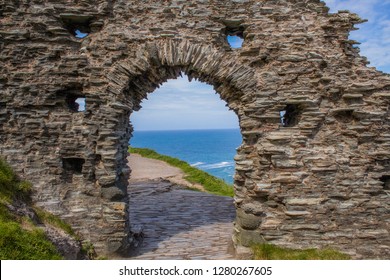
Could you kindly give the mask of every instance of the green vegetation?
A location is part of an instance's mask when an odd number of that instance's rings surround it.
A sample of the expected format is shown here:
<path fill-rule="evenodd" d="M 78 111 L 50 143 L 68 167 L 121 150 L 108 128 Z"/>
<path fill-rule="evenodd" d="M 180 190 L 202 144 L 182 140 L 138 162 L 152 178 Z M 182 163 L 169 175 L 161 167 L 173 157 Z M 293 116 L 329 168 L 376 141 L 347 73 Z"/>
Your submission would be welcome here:
<path fill-rule="evenodd" d="M 95 251 L 94 245 L 91 242 L 87 241 L 82 244 L 81 252 L 84 253 L 82 254 L 88 257 L 88 259 L 94 260 L 92 259 L 97 259 L 98 256 L 97 255 Z M 104 256 L 99 256 L 99 258 L 104 258 Z"/>
<path fill-rule="evenodd" d="M 37 207 L 33 207 L 34 211 L 42 222 L 46 224 L 49 224 L 57 228 L 59 228 L 76 239 L 80 239 L 79 238 L 74 232 L 70 225 L 66 223 L 58 217 Z"/>
<path fill-rule="evenodd" d="M 333 249 L 328 248 L 320 250 L 321 249 L 308 249 L 302 250 L 283 248 L 277 246 L 272 244 L 257 244 L 252 246 L 254 253 L 254 259 L 259 260 L 347 260 L 351 258 L 347 255 L 339 252 Z"/>
<path fill-rule="evenodd" d="M 47 239 L 43 231 L 38 229 L 29 230 L 23 229 L 19 223 L 10 221 L 6 221 L 0 220 L 0 259 L 4 260 L 6 259 L 29 260 L 41 260 L 62 259 L 54 245 Z"/>
<path fill-rule="evenodd" d="M 16 216 L 8 209 L 7 205 L 11 205 L 14 200 L 21 200 L 29 204 L 31 192 L 31 184 L 27 182 L 19 180 L 14 172 L 4 160 L 0 159 L 0 260 L 10 259 L 27 260 L 42 259 L 46 260 L 53 259 L 59 259 L 63 258 L 58 253 L 55 247 L 46 237 L 43 231 L 37 228 L 26 218 Z"/>
<path fill-rule="evenodd" d="M 215 177 L 203 171 L 191 166 L 187 162 L 168 156 L 159 154 L 153 150 L 145 148 L 136 148 L 130 147 L 128 152 L 138 154 L 144 157 L 149 158 L 160 160 L 166 162 L 172 166 L 179 168 L 186 174 L 185 179 L 192 183 L 196 183 L 200 184 L 204 187 L 207 192 L 218 195 L 225 196 L 233 197 L 234 193 L 233 186 L 228 184 L 222 180 Z"/>
<path fill-rule="evenodd" d="M 12 169 L 4 160 L 0 159 L 0 202 L 10 202 L 14 199 L 20 199 L 26 201 L 30 201 L 31 187 L 31 183 L 24 181 L 20 181 L 15 174 Z"/>

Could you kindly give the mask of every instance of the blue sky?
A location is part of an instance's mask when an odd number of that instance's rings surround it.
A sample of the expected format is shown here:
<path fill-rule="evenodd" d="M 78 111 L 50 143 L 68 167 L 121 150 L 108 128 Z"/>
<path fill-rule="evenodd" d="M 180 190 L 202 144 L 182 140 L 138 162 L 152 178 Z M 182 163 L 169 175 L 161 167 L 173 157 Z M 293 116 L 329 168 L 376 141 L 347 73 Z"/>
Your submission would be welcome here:
<path fill-rule="evenodd" d="M 348 10 L 358 14 L 361 18 L 369 20 L 367 22 L 356 26 L 359 30 L 351 32 L 350 38 L 361 43 L 359 46 L 362 55 L 367 57 L 371 64 L 368 66 L 373 66 L 382 71 L 390 74 L 390 0 L 324 0 L 331 9 L 330 12 L 334 13 L 340 10 Z"/>
<path fill-rule="evenodd" d="M 138 112 L 134 112 L 130 118 L 135 130 L 176 130 L 191 129 L 238 128 L 238 122 L 237 117 L 233 111 L 229 111 L 223 102 L 210 85 L 196 81 L 188 82 L 187 76 L 183 76 L 165 83 L 158 89 L 148 95 L 148 99 L 142 102 L 142 109 Z"/>
<path fill-rule="evenodd" d="M 211 86 L 194 80 L 190 84 L 185 76 L 175 80 L 170 80 L 162 85 L 159 89 L 148 95 L 148 99 L 142 102 L 142 109 L 138 112 L 134 112 L 131 117 L 131 121 L 136 131 L 139 130 L 164 130 L 195 129 L 238 128 L 238 120 L 236 115 L 225 106 L 226 103 L 220 99 Z M 362 55 L 367 57 L 371 64 L 368 66 L 375 66 L 379 70 L 390 73 L 390 0 L 325 0 L 332 14 L 340 10 L 349 10 L 360 15 L 361 18 L 369 20 L 368 22 L 358 25 L 359 30 L 351 32 L 350 37 L 352 39 L 361 42 L 359 46 Z M 237 47 L 240 42 L 234 39 L 231 43 L 233 48 Z"/>

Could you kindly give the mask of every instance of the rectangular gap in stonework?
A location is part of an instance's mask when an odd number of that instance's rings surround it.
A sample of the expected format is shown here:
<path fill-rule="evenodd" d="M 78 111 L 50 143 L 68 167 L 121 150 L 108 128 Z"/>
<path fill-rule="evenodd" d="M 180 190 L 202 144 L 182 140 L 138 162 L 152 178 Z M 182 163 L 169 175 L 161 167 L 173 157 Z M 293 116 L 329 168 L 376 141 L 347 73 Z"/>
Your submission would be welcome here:
<path fill-rule="evenodd" d="M 83 164 L 84 166 L 85 160 L 86 159 L 78 158 L 63 158 L 62 160 L 63 168 L 67 173 L 78 174 L 82 174 Z"/>
<path fill-rule="evenodd" d="M 380 179 L 383 184 L 384 190 L 390 190 L 390 175 L 383 175 Z"/>
<path fill-rule="evenodd" d="M 283 127 L 292 127 L 297 125 L 299 121 L 301 113 L 301 110 L 299 106 L 294 104 L 288 104 L 283 110 L 278 113 L 280 113 L 280 117 L 281 123 Z"/>

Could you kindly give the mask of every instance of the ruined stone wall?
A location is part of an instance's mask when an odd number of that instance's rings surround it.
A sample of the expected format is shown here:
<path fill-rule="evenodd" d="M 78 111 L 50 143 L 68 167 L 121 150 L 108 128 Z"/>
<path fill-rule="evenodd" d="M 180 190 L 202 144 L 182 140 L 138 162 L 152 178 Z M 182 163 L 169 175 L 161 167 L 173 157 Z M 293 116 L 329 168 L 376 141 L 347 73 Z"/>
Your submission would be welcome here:
<path fill-rule="evenodd" d="M 211 84 L 238 116 L 243 139 L 236 156 L 235 199 L 237 217 L 234 227 L 235 244 L 247 246 L 252 242 L 271 242 L 279 245 L 299 248 L 332 246 L 351 254 L 356 258 L 388 258 L 390 254 L 389 213 L 390 149 L 390 77 L 366 66 L 367 62 L 347 35 L 361 19 L 356 15 L 345 12 L 330 15 L 324 3 L 316 0 L 284 0 L 262 1 L 241 0 L 221 1 L 128 1 L 76 1 L 37 0 L 33 1 L 0 1 L 0 91 L 0 153 L 26 178 L 34 182 L 36 203 L 69 221 L 84 238 L 92 241 L 100 253 L 113 253 L 130 241 L 126 186 L 130 171 L 126 164 L 127 146 L 132 130 L 128 120 L 132 111 L 140 109 L 140 102 L 166 79 L 177 77 L 181 72 Z M 242 49 L 231 49 L 226 40 L 226 33 L 243 34 L 244 42 Z M 71 103 L 78 97 L 86 97 L 86 112 L 77 112 Z M 81 40 L 74 36 L 77 29 L 90 34 Z M 287 111 L 285 125 L 281 124 L 280 111 Z"/>

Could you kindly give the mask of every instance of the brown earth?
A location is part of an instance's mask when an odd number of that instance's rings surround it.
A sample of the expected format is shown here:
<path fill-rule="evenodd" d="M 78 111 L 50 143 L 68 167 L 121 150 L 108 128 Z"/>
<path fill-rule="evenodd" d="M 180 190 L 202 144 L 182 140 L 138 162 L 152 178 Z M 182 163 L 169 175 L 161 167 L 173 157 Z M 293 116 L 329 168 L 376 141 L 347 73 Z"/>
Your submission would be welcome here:
<path fill-rule="evenodd" d="M 141 156 L 137 154 L 131 154 L 128 158 L 129 165 L 132 171 L 130 178 L 130 182 L 135 182 L 149 180 L 163 179 L 168 181 L 174 184 L 180 185 L 185 187 L 198 189 L 202 191 L 206 191 L 202 185 L 192 183 L 186 180 L 184 172 L 180 169 L 170 165 L 165 162 L 153 159 L 146 158 Z"/>

